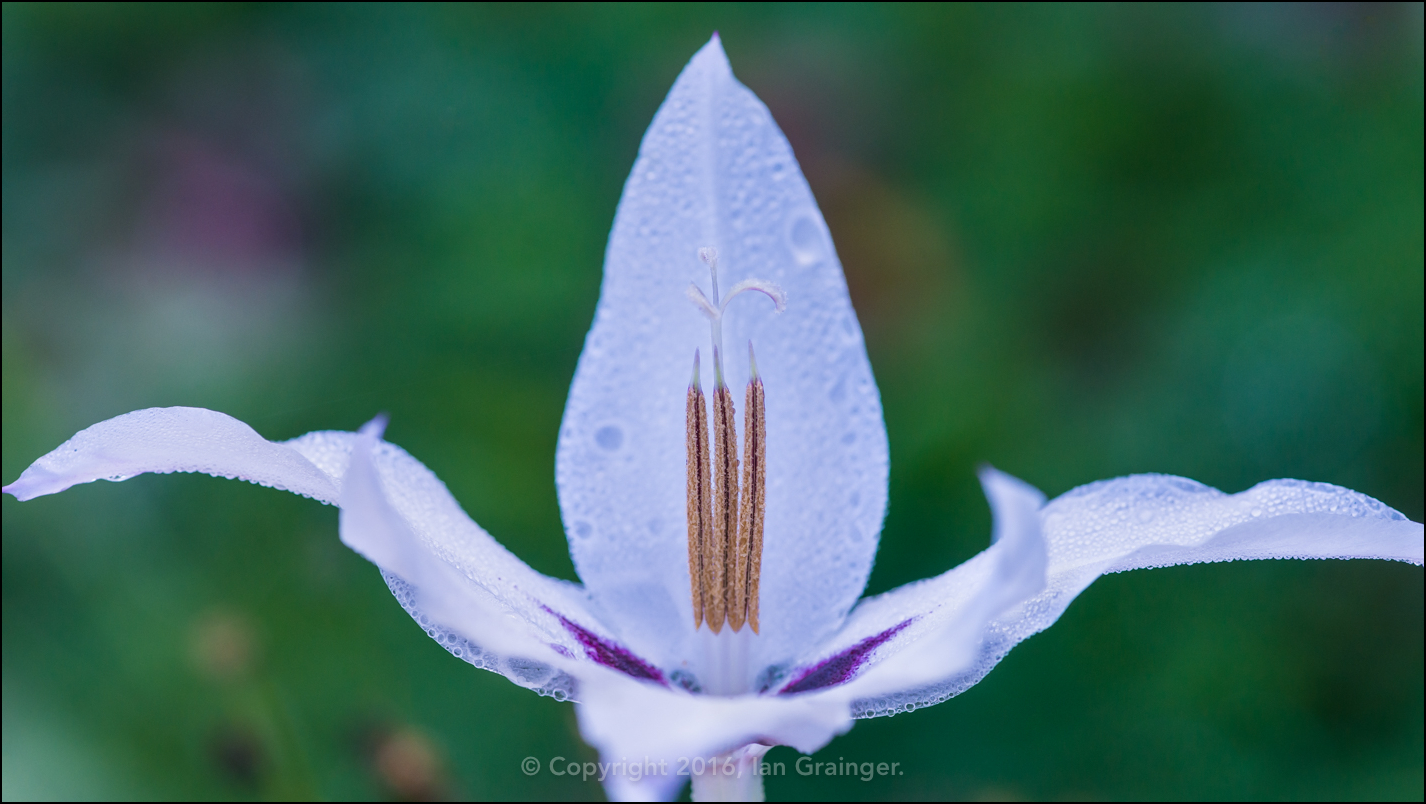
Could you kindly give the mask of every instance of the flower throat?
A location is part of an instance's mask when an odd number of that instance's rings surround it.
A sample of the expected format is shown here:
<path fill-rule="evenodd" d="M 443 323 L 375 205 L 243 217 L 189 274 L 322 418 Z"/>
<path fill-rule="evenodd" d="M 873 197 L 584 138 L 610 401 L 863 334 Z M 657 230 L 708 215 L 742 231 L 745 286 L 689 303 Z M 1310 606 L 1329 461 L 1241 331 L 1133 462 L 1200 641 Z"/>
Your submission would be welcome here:
<path fill-rule="evenodd" d="M 688 296 L 710 320 L 713 351 L 714 375 L 711 465 L 707 405 L 699 377 L 699 354 L 695 350 L 693 375 L 688 389 L 686 409 L 688 552 L 695 629 L 706 620 L 713 634 L 720 633 L 725 623 L 736 633 L 747 623 L 755 634 L 759 632 L 758 610 L 760 570 L 765 516 L 766 458 L 765 396 L 752 348 L 749 342 L 750 379 L 745 392 L 742 475 L 739 483 L 734 401 L 723 377 L 721 323 L 729 300 L 746 290 L 756 290 L 771 297 L 779 313 L 785 308 L 785 296 L 778 286 L 762 279 L 739 282 L 724 298 L 719 298 L 717 251 L 703 247 L 698 254 L 711 272 L 713 302 L 694 284 L 689 287 Z"/>

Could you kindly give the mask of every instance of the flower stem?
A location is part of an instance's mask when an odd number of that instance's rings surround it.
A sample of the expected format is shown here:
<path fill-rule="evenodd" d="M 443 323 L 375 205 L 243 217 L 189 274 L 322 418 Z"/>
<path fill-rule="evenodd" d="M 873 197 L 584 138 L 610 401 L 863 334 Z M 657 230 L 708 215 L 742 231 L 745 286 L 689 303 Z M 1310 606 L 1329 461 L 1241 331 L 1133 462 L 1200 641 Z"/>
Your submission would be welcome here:
<path fill-rule="evenodd" d="M 692 778 L 692 799 L 696 802 L 731 801 L 743 801 L 760 802 L 765 800 L 765 792 L 761 773 L 762 759 L 771 746 L 752 743 L 728 753 L 709 758 L 701 773 L 693 773 Z"/>

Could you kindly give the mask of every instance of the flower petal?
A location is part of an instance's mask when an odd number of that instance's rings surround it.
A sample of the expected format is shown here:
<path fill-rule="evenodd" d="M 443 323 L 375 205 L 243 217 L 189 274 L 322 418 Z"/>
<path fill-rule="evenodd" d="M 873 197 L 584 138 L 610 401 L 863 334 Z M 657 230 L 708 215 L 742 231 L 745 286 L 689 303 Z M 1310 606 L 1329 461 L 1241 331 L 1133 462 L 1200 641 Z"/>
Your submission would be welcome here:
<path fill-rule="evenodd" d="M 1041 512 L 1048 549 L 1047 585 L 1043 591 L 992 620 L 969 666 L 932 684 L 864 698 L 852 704 L 857 718 L 894 714 L 942 701 L 973 686 L 1020 641 L 1052 625 L 1077 595 L 1103 573 L 1180 564 L 1267 558 L 1376 558 L 1423 564 L 1423 527 L 1378 501 L 1342 487 L 1294 480 L 1270 480 L 1233 496 L 1184 478 L 1162 475 L 1139 475 L 1094 483 L 1071 491 L 1049 503 Z M 957 605 L 954 586 L 985 574 L 977 565 L 989 551 L 933 580 L 910 585 L 868 601 L 854 613 L 843 641 L 878 627 L 881 608 L 909 611 L 929 604 L 936 594 L 947 594 L 947 606 Z"/>
<path fill-rule="evenodd" d="M 572 684 L 567 672 L 587 666 L 617 666 L 628 674 L 640 661 L 612 640 L 586 606 L 586 594 L 577 586 L 538 574 L 500 545 L 466 515 L 436 476 L 398 447 L 378 440 L 380 424 L 369 425 L 362 433 L 314 432 L 284 443 L 268 442 L 245 424 L 224 414 L 195 407 L 139 410 L 89 427 L 40 459 L 3 490 L 25 500 L 99 478 L 122 480 L 147 472 L 202 472 L 288 490 L 341 506 L 341 536 L 348 545 L 378 565 L 401 604 L 447 649 L 469 662 L 501 673 L 517 683 L 557 697 L 569 697 Z"/>
<path fill-rule="evenodd" d="M 1266 481 L 1233 496 L 1188 479 L 1165 475 L 1138 475 L 1081 486 L 1052 501 L 1043 511 L 1053 573 L 1060 575 L 1112 560 L 1105 572 L 1179 564 L 1267 558 L 1378 558 L 1423 564 L 1423 526 L 1369 496 L 1335 485 L 1287 479 Z"/>
<path fill-rule="evenodd" d="M 467 516 L 437 477 L 398 446 L 376 440 L 376 432 L 364 427 L 362 433 L 316 432 L 288 442 L 321 468 L 344 473 L 342 540 L 381 567 L 388 584 L 407 612 L 448 651 L 473 664 L 502 674 L 515 683 L 562 700 L 574 697 L 573 681 L 586 669 L 602 666 L 642 678 L 662 680 L 659 671 L 613 640 L 587 606 L 587 595 L 578 586 L 539 574 L 503 547 Z"/>
<path fill-rule="evenodd" d="M 581 702 L 576 709 L 582 736 L 599 751 L 602 762 L 661 762 L 669 773 L 647 775 L 635 782 L 626 774 L 613 774 L 604 780 L 611 800 L 668 800 L 676 795 L 687 776 L 677 776 L 679 758 L 710 757 L 750 744 L 789 745 L 805 753 L 812 753 L 852 727 L 846 700 L 815 696 L 770 697 L 728 697 L 697 695 L 637 682 L 607 672 L 580 677 Z"/>
<path fill-rule="evenodd" d="M 263 439 L 247 425 L 224 414 L 198 407 L 148 408 L 119 416 L 86 428 L 27 468 L 18 480 L 2 489 L 23 501 L 99 479 L 121 481 L 142 473 L 200 472 L 217 476 L 241 479 L 310 497 L 329 504 L 336 504 L 338 491 L 331 475 L 318 469 L 295 449 Z"/>
<path fill-rule="evenodd" d="M 828 230 L 789 146 L 764 105 L 735 79 L 716 37 L 689 62 L 653 120 L 623 193 L 609 242 L 600 302 L 574 378 L 559 438 L 556 475 L 573 560 L 597 604 L 628 642 L 668 666 L 695 655 L 685 531 L 685 392 L 695 349 L 710 359 L 709 321 L 685 295 L 690 282 L 711 291 L 708 267 L 697 258 L 699 247 L 717 247 L 722 292 L 748 279 L 770 280 L 787 292 L 785 313 L 759 294 L 745 294 L 732 302 L 723 321 L 726 378 L 738 400 L 749 377 L 745 344 L 753 342 L 766 391 L 767 487 L 760 604 L 761 638 L 755 641 L 753 665 L 764 666 L 796 657 L 836 630 L 864 587 L 877 544 L 886 501 L 888 450 L 878 393 Z"/>
<path fill-rule="evenodd" d="M 849 702 L 856 699 L 882 696 L 931 684 L 961 671 L 975 662 L 987 627 L 998 617 L 1041 592 L 1046 584 L 1047 551 L 1039 513 L 1045 499 L 1038 490 L 1008 475 L 987 467 L 981 471 L 982 483 L 992 507 L 994 520 L 993 545 L 971 560 L 936 578 L 916 583 L 863 602 L 820 659 L 791 674 L 779 693 L 785 696 L 822 688 Z"/>
<path fill-rule="evenodd" d="M 863 606 L 848 624 L 876 628 L 889 623 L 892 631 L 912 620 L 919 639 L 898 641 L 889 655 L 877 653 L 875 666 L 860 674 L 852 666 L 847 678 L 789 694 L 730 697 L 685 694 L 682 690 L 657 687 L 607 673 L 581 675 L 578 714 L 582 733 L 607 762 L 650 760 L 672 764 L 678 757 L 711 756 L 753 743 L 789 745 L 805 753 L 814 752 L 851 727 L 853 701 L 893 690 L 924 686 L 974 662 L 982 633 L 990 620 L 1044 588 L 1047 557 L 1038 514 L 1043 498 L 1037 490 L 1009 476 L 987 468 L 981 475 L 996 516 L 996 543 L 974 560 L 922 586 L 941 584 L 929 594 L 881 596 L 881 610 L 862 615 Z M 623 777 L 605 779 L 611 798 L 670 798 L 682 780 L 652 775 L 635 782 Z M 783 694 L 796 684 L 796 679 L 784 684 Z"/>

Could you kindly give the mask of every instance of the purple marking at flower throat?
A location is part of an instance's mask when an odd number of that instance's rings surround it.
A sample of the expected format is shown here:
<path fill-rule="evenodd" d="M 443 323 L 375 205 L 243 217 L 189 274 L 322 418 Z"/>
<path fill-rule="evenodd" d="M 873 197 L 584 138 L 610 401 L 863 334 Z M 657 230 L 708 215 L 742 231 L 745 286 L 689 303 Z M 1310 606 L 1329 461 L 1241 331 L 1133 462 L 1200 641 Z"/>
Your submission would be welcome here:
<path fill-rule="evenodd" d="M 805 671 L 802 675 L 778 692 L 779 695 L 801 693 L 838 685 L 851 680 L 871 652 L 889 640 L 912 622 L 912 618 L 880 633 L 865 639 L 844 651 L 830 657 Z"/>
<path fill-rule="evenodd" d="M 557 617 L 564 626 L 582 645 L 588 658 L 604 666 L 618 670 L 634 678 L 654 681 L 667 687 L 667 682 L 659 669 L 647 663 L 621 646 L 605 640 L 545 606 L 545 610 Z"/>

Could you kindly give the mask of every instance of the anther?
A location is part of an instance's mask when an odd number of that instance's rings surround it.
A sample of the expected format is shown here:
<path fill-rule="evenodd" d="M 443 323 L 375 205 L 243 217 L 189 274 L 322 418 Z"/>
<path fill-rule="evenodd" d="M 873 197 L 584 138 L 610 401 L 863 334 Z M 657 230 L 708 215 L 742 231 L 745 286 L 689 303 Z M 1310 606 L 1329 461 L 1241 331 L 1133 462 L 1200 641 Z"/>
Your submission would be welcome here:
<path fill-rule="evenodd" d="M 705 615 L 714 633 L 719 633 L 727 616 L 728 592 L 735 564 L 734 553 L 739 509 L 738 464 L 734 406 L 731 394 L 720 378 L 713 392 L 713 493 L 711 538 L 705 551 L 705 577 L 709 581 L 705 586 Z"/>
<path fill-rule="evenodd" d="M 699 627 L 704 617 L 705 599 L 709 588 L 706 582 L 705 558 L 711 523 L 711 494 L 708 459 L 706 404 L 699 380 L 699 355 L 696 349 L 692 377 L 688 390 L 686 412 L 688 555 L 695 629 Z"/>
<path fill-rule="evenodd" d="M 741 504 L 738 529 L 738 562 L 735 570 L 736 594 L 730 618 L 734 631 L 739 630 L 746 611 L 746 619 L 755 634 L 759 632 L 758 606 L 761 558 L 765 515 L 766 459 L 765 396 L 763 382 L 758 373 L 751 342 L 749 342 L 749 358 L 751 379 L 746 389 L 744 431 L 744 449 Z"/>

